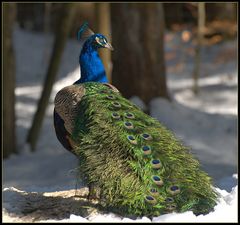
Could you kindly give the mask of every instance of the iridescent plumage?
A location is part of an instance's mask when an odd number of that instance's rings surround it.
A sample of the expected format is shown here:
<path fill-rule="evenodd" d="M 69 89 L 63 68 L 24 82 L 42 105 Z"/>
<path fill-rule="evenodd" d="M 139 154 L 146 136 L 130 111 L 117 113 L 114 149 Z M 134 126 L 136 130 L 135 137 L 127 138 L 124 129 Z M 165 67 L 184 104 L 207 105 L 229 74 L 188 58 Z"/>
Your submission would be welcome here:
<path fill-rule="evenodd" d="M 59 91 L 55 98 L 55 127 L 58 138 L 64 146 L 80 159 L 79 169 L 84 176 L 85 181 L 89 186 L 96 185 L 100 188 L 101 201 L 108 208 L 119 213 L 153 216 L 174 211 L 181 212 L 192 209 L 195 214 L 208 213 L 216 204 L 217 195 L 212 186 L 210 177 L 201 170 L 199 163 L 191 154 L 189 148 L 185 147 L 174 135 L 171 131 L 164 127 L 160 122 L 141 111 L 138 107 L 122 96 L 116 88 L 101 78 L 106 76 L 104 69 L 96 52 L 98 48 L 107 44 L 99 42 L 99 35 L 92 34 L 86 39 L 80 55 L 80 65 L 86 68 L 81 68 L 81 79 Z M 85 62 L 86 58 L 81 56 L 88 53 L 92 60 Z M 89 69 L 96 66 L 100 68 Z"/>

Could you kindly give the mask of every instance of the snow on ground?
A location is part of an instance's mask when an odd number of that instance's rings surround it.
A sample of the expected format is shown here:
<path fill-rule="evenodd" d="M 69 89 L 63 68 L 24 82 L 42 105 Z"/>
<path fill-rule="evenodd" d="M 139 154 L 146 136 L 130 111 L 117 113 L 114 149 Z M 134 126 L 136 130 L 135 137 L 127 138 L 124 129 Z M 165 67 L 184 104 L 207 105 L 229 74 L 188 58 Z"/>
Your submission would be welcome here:
<path fill-rule="evenodd" d="M 231 176 L 237 172 L 237 73 L 237 58 L 226 57 L 236 52 L 237 41 L 232 41 L 203 49 L 203 69 L 199 80 L 200 92 L 198 96 L 194 96 L 191 91 L 192 82 L 191 75 L 193 63 L 193 59 L 191 54 L 184 53 L 184 48 L 189 49 L 188 45 L 179 45 L 179 36 L 173 35 L 174 39 L 166 43 L 166 50 L 167 54 L 173 53 L 178 46 L 177 54 L 173 55 L 171 59 L 167 61 L 168 83 L 173 99 L 172 103 L 160 98 L 153 99 L 150 103 L 150 112 L 152 116 L 158 119 L 177 135 L 184 143 L 192 148 L 192 152 L 198 157 L 205 171 L 213 177 L 214 185 L 221 194 L 220 201 L 213 212 L 205 216 L 195 216 L 190 212 L 179 214 L 169 214 L 154 218 L 152 222 L 168 221 L 196 222 L 207 221 L 237 221 L 237 180 Z M 12 155 L 3 161 L 3 186 L 4 206 L 3 217 L 4 221 L 20 221 L 20 218 L 13 216 L 8 209 L 18 200 L 14 195 L 5 194 L 13 187 L 26 192 L 48 192 L 69 190 L 75 188 L 76 182 L 75 176 L 77 164 L 76 158 L 62 147 L 55 136 L 52 119 L 53 99 L 58 90 L 74 82 L 79 76 L 78 57 L 81 45 L 75 40 L 69 40 L 65 49 L 57 79 L 52 92 L 49 104 L 43 124 L 36 150 L 33 154 L 25 143 L 27 133 L 31 123 L 42 88 L 52 47 L 53 39 L 51 35 L 45 36 L 40 33 L 27 32 L 16 27 L 14 34 L 14 43 L 16 51 L 17 67 L 17 86 L 15 91 L 16 97 L 16 105 L 17 145 L 20 155 Z M 104 221 L 116 221 L 129 222 L 130 218 L 122 218 L 110 213 L 106 215 L 96 215 L 88 220 L 97 222 Z M 61 221 L 81 222 L 85 219 L 73 214 Z M 132 100 L 143 107 L 142 101 L 135 96 Z M 137 220 L 143 222 L 150 222 L 149 218 L 144 217 Z M 78 188 L 83 186 L 79 181 Z"/>
<path fill-rule="evenodd" d="M 237 222 L 237 198 L 238 190 L 236 185 L 230 193 L 220 189 L 215 189 L 220 193 L 219 203 L 215 206 L 214 211 L 206 215 L 202 215 L 196 216 L 190 211 L 183 213 L 174 213 L 167 214 L 157 217 L 153 217 L 152 219 L 145 217 L 140 217 L 133 219 L 123 217 L 113 213 L 106 213 L 92 210 L 84 216 L 80 216 L 85 213 L 83 211 L 82 202 L 73 197 L 75 190 L 70 190 L 63 192 L 48 192 L 41 193 L 40 191 L 36 192 L 25 192 L 12 187 L 3 189 L 3 208 L 4 222 L 32 222 L 36 221 L 41 222 L 115 222 Z"/>

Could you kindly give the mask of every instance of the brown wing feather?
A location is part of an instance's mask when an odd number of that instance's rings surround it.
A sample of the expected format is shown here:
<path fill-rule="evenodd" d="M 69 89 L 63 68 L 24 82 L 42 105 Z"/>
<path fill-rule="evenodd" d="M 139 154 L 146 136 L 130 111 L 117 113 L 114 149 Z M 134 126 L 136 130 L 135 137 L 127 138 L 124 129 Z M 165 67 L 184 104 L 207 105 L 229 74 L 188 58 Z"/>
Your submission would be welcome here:
<path fill-rule="evenodd" d="M 77 113 L 77 106 L 81 99 L 85 93 L 85 88 L 81 85 L 71 85 L 66 87 L 65 87 L 58 92 L 56 96 L 54 101 L 55 107 L 55 111 L 57 112 L 64 122 L 64 125 L 68 133 L 72 134 L 72 132 L 74 125 L 74 120 Z"/>

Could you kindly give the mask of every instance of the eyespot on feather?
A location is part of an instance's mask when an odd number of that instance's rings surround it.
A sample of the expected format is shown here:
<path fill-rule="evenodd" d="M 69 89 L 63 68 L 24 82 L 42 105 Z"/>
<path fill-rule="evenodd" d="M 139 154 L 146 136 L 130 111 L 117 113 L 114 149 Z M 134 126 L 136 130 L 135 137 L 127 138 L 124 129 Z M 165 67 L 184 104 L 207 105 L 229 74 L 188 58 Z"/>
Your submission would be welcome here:
<path fill-rule="evenodd" d="M 151 147 L 149 146 L 143 146 L 142 148 L 144 156 L 145 155 L 150 155 L 152 151 L 151 152 Z"/>
<path fill-rule="evenodd" d="M 107 99 L 108 99 L 112 100 L 116 98 L 112 95 L 107 95 Z"/>
<path fill-rule="evenodd" d="M 175 195 L 179 193 L 180 193 L 180 188 L 176 185 L 172 185 L 174 186 L 170 186 L 168 189 L 168 191 L 171 195 Z"/>
<path fill-rule="evenodd" d="M 130 119 L 134 119 L 135 117 L 133 113 L 127 112 L 123 115 L 127 118 Z"/>
<path fill-rule="evenodd" d="M 112 118 L 116 119 L 120 119 L 120 114 L 116 113 L 118 112 L 114 112 L 111 114 Z"/>
<path fill-rule="evenodd" d="M 166 203 L 170 203 L 174 202 L 174 199 L 171 197 L 167 197 L 165 200 Z"/>
<path fill-rule="evenodd" d="M 142 136 L 141 137 L 145 140 L 152 140 L 152 136 L 150 134 L 144 133 L 140 135 Z"/>
<path fill-rule="evenodd" d="M 159 193 L 156 188 L 151 188 L 149 191 L 151 195 L 157 197 L 155 196 L 159 196 Z"/>
<path fill-rule="evenodd" d="M 170 211 L 171 211 L 175 210 L 177 206 L 175 205 L 177 204 L 170 204 L 166 206 L 166 209 Z"/>
<path fill-rule="evenodd" d="M 129 129 L 133 129 L 134 128 L 132 123 L 130 122 L 124 122 L 124 124 L 125 128 Z"/>
<path fill-rule="evenodd" d="M 136 138 L 131 135 L 128 135 L 127 138 L 131 144 L 135 144 L 136 145 L 137 144 L 137 140 L 135 139 Z"/>
<path fill-rule="evenodd" d="M 145 201 L 151 204 L 156 204 L 157 202 L 157 200 L 153 197 L 149 195 L 145 197 Z"/>
<path fill-rule="evenodd" d="M 161 162 L 159 161 L 161 160 L 155 159 L 151 161 L 152 165 L 152 168 L 157 169 L 161 168 L 162 166 Z"/>
<path fill-rule="evenodd" d="M 153 175 L 152 178 L 153 181 L 156 185 L 161 186 L 163 185 L 163 181 L 162 180 L 159 176 L 155 175 Z"/>
<path fill-rule="evenodd" d="M 112 105 L 116 108 L 121 108 L 121 104 L 117 102 L 113 102 Z"/>
<path fill-rule="evenodd" d="M 106 90 L 100 90 L 99 93 L 103 94 L 107 94 L 109 92 Z"/>

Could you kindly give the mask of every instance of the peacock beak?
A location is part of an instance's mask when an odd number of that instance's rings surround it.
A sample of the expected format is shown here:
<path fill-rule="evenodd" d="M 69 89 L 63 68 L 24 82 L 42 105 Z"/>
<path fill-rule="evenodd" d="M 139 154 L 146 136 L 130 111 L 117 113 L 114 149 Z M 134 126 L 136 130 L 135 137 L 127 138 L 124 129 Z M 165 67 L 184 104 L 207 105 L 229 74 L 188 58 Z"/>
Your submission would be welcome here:
<path fill-rule="evenodd" d="M 103 47 L 110 49 L 112 52 L 114 49 L 110 43 L 105 43 L 107 44 Z"/>

